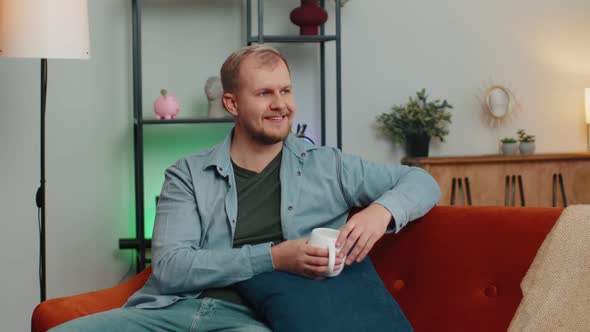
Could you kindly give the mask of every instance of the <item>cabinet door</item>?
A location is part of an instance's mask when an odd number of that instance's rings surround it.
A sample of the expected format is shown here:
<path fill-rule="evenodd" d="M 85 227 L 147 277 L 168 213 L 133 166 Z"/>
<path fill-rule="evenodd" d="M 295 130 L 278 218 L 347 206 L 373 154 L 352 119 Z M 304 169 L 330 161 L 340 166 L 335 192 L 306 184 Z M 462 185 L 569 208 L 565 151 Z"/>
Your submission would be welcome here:
<path fill-rule="evenodd" d="M 504 205 L 504 188 L 505 190 L 504 175 L 505 171 L 503 165 L 494 163 L 480 163 L 478 164 L 474 164 L 466 165 L 465 169 L 464 176 L 469 179 L 472 201 L 472 205 L 481 206 L 499 206 Z"/>
<path fill-rule="evenodd" d="M 558 162 L 533 161 L 531 162 L 522 162 L 506 164 L 505 169 L 505 174 L 509 176 L 516 175 L 517 182 L 516 185 L 516 202 L 515 206 L 521 206 L 520 192 L 519 187 L 518 176 L 521 175 L 524 198 L 524 206 L 535 207 L 552 207 L 552 176 L 560 171 Z"/>
<path fill-rule="evenodd" d="M 558 172 L 562 174 L 566 198 L 568 205 L 575 204 L 590 204 L 590 160 L 575 160 L 573 161 L 561 162 Z M 562 201 L 562 197 L 559 180 L 557 186 L 558 206 L 563 206 Z"/>
<path fill-rule="evenodd" d="M 442 192 L 441 199 L 437 205 L 466 205 L 491 206 L 504 204 L 504 184 L 502 180 L 503 169 L 501 165 L 493 164 L 453 164 L 451 165 L 432 165 L 426 170 L 437 180 Z"/>
<path fill-rule="evenodd" d="M 552 174 L 559 173 L 559 164 L 552 162 L 532 162 L 504 163 L 498 162 L 496 163 L 483 163 L 444 165 L 430 166 L 428 170 L 438 182 L 442 192 L 442 196 L 439 205 L 453 205 L 468 205 L 469 201 L 475 206 L 502 206 L 507 205 L 522 206 L 523 201 L 525 206 L 552 207 Z M 561 201 L 557 200 L 559 206 Z"/>
<path fill-rule="evenodd" d="M 464 172 L 464 168 L 459 165 L 430 165 L 423 168 L 432 175 L 438 184 L 440 188 L 441 192 L 441 197 L 437 205 L 451 205 L 451 196 L 453 184 L 453 179 L 455 179 L 455 190 L 458 190 L 458 184 L 456 179 L 460 177 Z M 460 205 L 460 200 L 456 197 L 456 205 Z M 462 183 L 462 189 L 464 186 Z"/>

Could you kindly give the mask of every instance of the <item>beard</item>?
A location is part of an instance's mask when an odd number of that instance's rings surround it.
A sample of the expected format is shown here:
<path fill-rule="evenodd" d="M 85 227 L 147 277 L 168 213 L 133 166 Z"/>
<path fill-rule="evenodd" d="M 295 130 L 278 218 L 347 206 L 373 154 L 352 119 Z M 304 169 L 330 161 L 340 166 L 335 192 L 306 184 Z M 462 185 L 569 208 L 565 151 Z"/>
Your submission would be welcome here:
<path fill-rule="evenodd" d="M 243 127 L 245 133 L 246 133 L 256 142 L 265 145 L 273 145 L 285 140 L 288 136 L 290 132 L 291 121 L 289 121 L 290 125 L 283 131 L 279 132 L 268 132 L 263 129 L 265 128 L 255 128 L 247 123 L 243 123 L 242 127 Z"/>
<path fill-rule="evenodd" d="M 267 145 L 273 145 L 280 142 L 285 140 L 289 134 L 289 130 L 288 129 L 281 133 L 268 133 L 263 130 L 262 131 L 252 132 L 250 133 L 252 138 L 256 141 L 262 144 Z"/>
<path fill-rule="evenodd" d="M 265 133 L 255 133 L 251 135 L 254 140 L 262 144 L 267 145 L 273 145 L 280 142 L 285 140 L 288 135 L 288 130 L 286 135 L 272 135 Z"/>

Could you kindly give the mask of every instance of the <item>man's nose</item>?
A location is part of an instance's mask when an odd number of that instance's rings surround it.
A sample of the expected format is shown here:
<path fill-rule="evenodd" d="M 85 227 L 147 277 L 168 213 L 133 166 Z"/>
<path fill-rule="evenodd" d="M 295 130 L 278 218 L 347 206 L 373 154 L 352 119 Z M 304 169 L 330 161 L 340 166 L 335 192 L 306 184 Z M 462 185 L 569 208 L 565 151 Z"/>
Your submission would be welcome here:
<path fill-rule="evenodd" d="M 286 104 L 285 97 L 283 96 L 279 93 L 275 94 L 274 95 L 274 96 L 270 106 L 271 106 L 271 109 L 282 109 L 286 108 Z"/>

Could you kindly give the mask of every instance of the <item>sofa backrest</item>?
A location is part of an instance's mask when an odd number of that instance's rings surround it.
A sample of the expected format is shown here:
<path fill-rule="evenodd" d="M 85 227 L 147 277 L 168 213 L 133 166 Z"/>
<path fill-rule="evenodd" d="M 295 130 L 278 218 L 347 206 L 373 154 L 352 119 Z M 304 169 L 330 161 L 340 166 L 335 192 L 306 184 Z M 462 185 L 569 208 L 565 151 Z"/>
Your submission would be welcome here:
<path fill-rule="evenodd" d="M 399 234 L 385 235 L 375 246 L 370 255 L 385 285 L 400 305 L 417 332 L 448 331 L 506 331 L 522 297 L 520 283 L 532 262 L 539 247 L 563 210 L 554 208 L 462 207 L 436 207 L 424 217 L 407 225 Z"/>

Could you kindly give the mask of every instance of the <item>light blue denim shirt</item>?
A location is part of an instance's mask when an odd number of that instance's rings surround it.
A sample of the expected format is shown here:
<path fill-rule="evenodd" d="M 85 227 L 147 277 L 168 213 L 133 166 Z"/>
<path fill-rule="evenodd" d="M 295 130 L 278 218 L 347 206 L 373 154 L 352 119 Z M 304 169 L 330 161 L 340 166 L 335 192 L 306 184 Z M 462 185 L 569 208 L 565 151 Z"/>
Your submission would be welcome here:
<path fill-rule="evenodd" d="M 237 197 L 234 173 L 230 157 L 231 132 L 223 143 L 179 160 L 165 172 L 165 178 L 158 205 L 152 241 L 152 273 L 145 286 L 129 298 L 126 307 L 155 308 L 167 306 L 183 298 L 196 298 L 203 289 L 226 286 L 248 279 L 262 272 L 274 271 L 269 243 L 232 248 L 237 216 Z M 432 176 L 419 168 L 370 162 L 356 156 L 345 154 L 334 148 L 316 146 L 291 135 L 286 139 L 283 150 L 280 173 L 281 189 L 281 225 L 284 238 L 288 240 L 307 237 L 315 227 L 341 228 L 344 224 L 350 209 L 376 203 L 385 207 L 394 218 L 387 232 L 397 232 L 409 222 L 424 215 L 439 201 L 440 189 Z"/>

